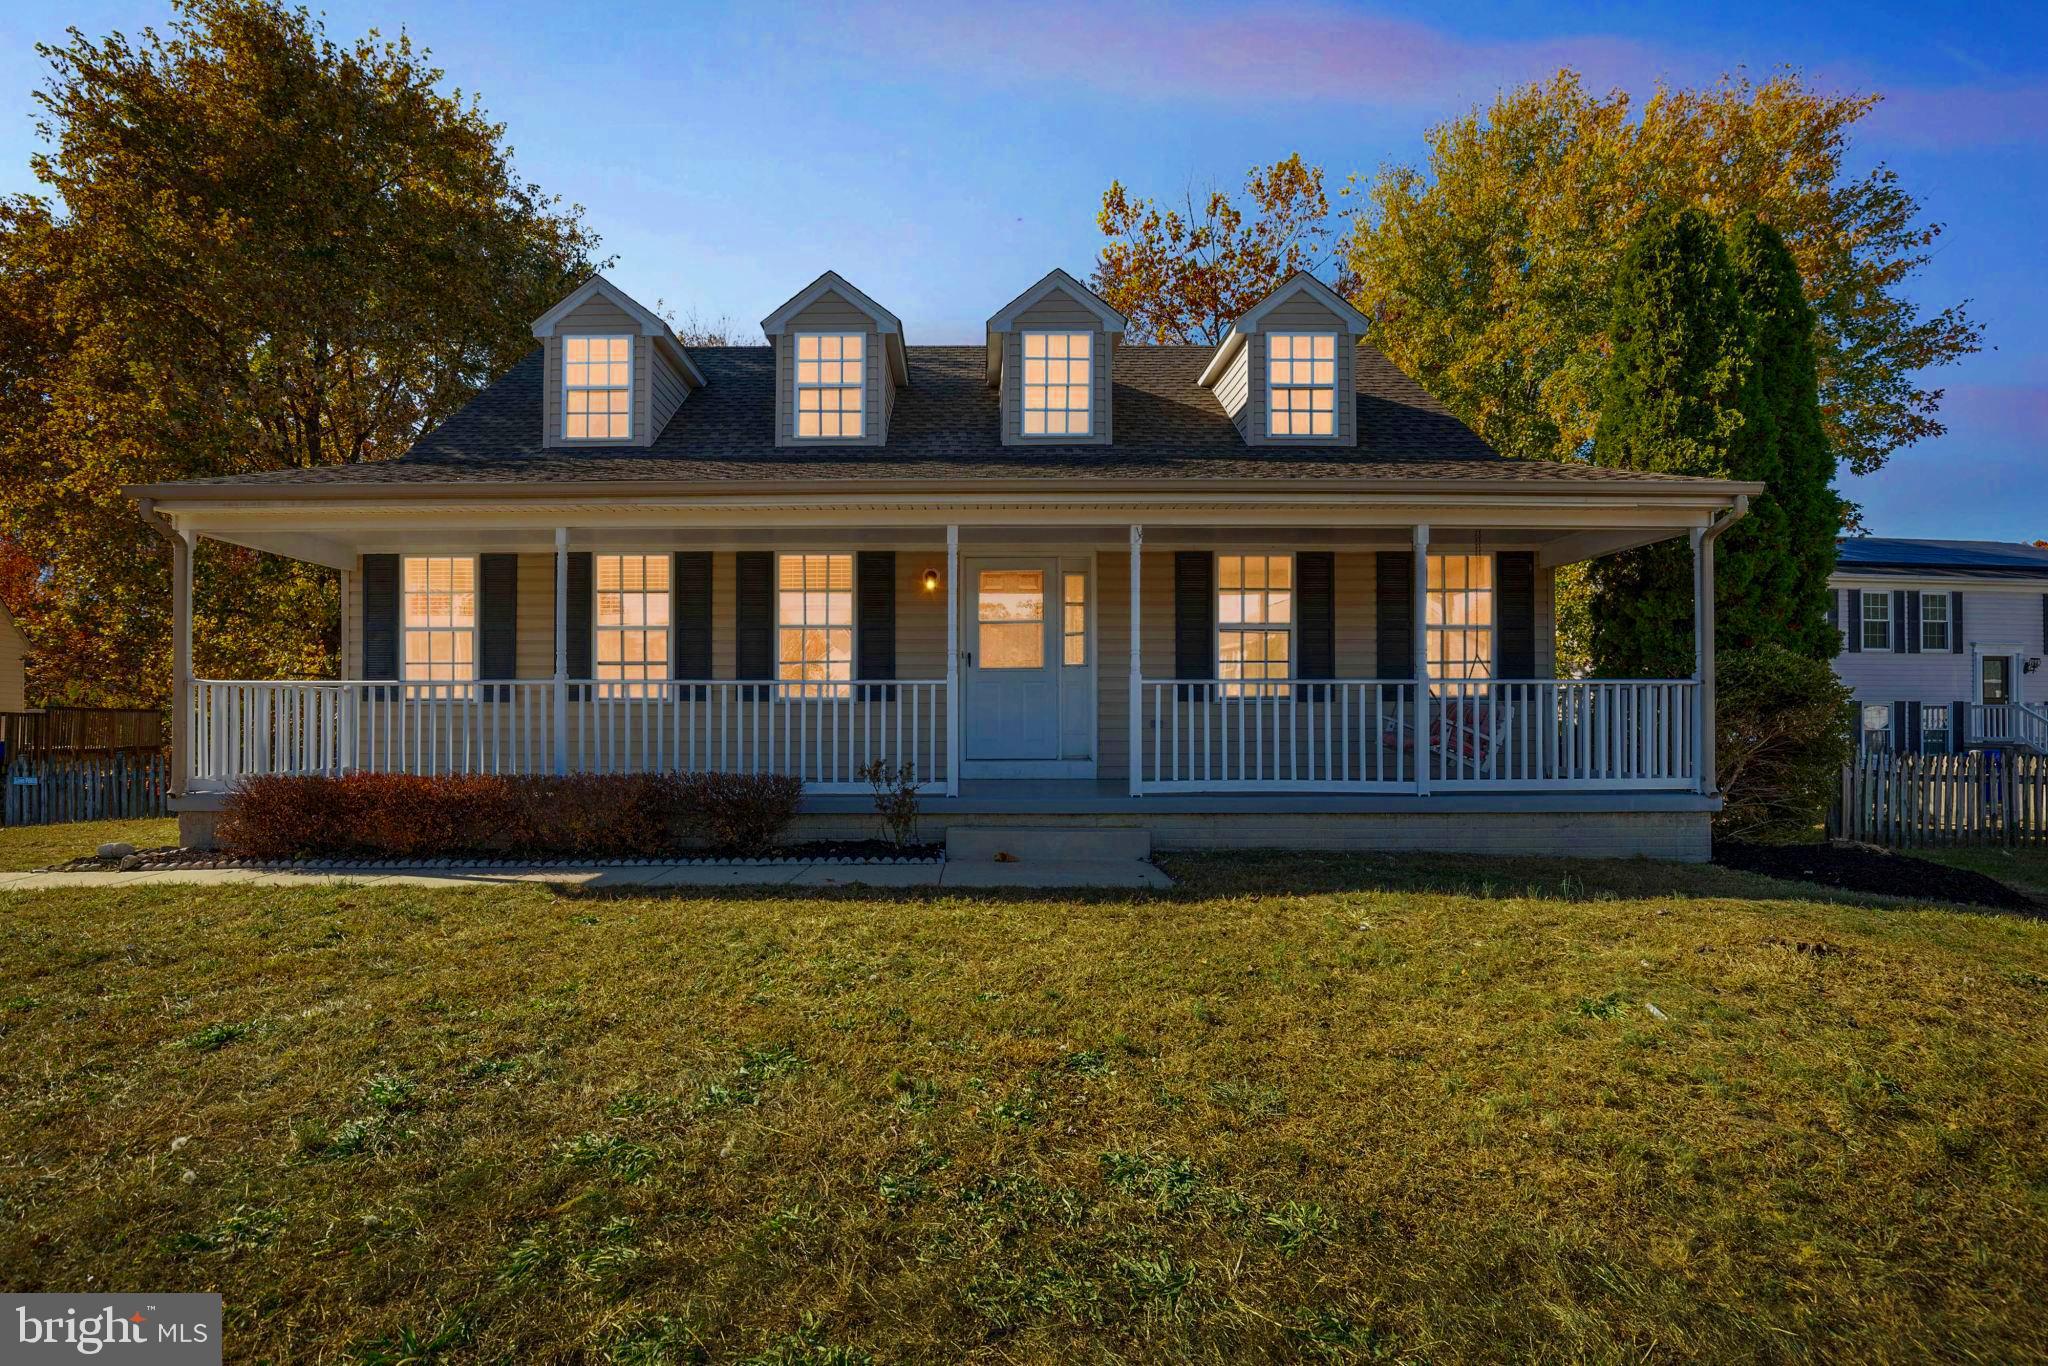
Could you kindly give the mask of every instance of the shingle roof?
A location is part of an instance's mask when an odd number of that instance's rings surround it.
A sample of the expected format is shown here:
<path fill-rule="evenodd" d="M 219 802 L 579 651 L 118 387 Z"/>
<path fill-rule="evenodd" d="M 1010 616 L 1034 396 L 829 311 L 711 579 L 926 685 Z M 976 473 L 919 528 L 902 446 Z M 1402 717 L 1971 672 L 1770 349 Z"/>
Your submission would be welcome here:
<path fill-rule="evenodd" d="M 193 482 L 253 487 L 306 484 L 358 485 L 618 481 L 872 481 L 941 478 L 965 480 L 1435 478 L 1553 482 L 1665 480 L 1669 478 L 1584 465 L 1504 459 L 1372 346 L 1360 347 L 1357 368 L 1358 446 L 1283 451 L 1247 446 L 1212 394 L 1196 384 L 1213 347 L 1130 345 L 1115 353 L 1111 445 L 1003 446 L 996 393 L 986 384 L 986 351 L 977 345 L 908 347 L 908 385 L 897 395 L 885 446 L 864 448 L 778 447 L 774 441 L 774 363 L 770 347 L 690 348 L 708 383 L 682 404 L 649 448 L 550 449 L 542 445 L 542 352 L 535 350 L 398 460 Z"/>
<path fill-rule="evenodd" d="M 1943 576 L 2008 577 L 2048 577 L 2048 551 L 2030 544 L 1965 540 L 1926 540 L 1895 538 L 1855 537 L 1838 541 L 1838 571 L 1847 574 L 1874 574 L 1892 571 L 1930 572 Z"/>

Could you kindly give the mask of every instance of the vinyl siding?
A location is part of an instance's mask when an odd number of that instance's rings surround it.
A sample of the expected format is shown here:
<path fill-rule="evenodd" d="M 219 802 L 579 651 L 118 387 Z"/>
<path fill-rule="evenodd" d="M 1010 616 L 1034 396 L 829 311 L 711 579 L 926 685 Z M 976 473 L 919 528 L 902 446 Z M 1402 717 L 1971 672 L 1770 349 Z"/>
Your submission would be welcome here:
<path fill-rule="evenodd" d="M 1260 323 L 1259 330 L 1248 338 L 1245 351 L 1248 361 L 1246 401 L 1234 417 L 1249 444 L 1257 446 L 1356 445 L 1356 339 L 1346 334 L 1341 318 L 1306 294 L 1297 294 L 1275 308 Z M 1333 332 L 1337 335 L 1335 386 L 1335 438 L 1269 438 L 1266 425 L 1266 336 L 1274 332 Z"/>
<path fill-rule="evenodd" d="M 673 362 L 658 350 L 651 339 L 646 339 L 643 349 L 650 354 L 652 368 L 649 440 L 658 437 L 678 408 L 687 398 L 690 388 L 687 378 Z"/>
<path fill-rule="evenodd" d="M 1108 444 L 1113 438 L 1113 379 L 1114 349 L 1095 314 L 1067 291 L 1059 287 L 1018 315 L 1014 328 L 1004 336 L 1002 379 L 1002 438 L 1004 445 L 1058 444 Z M 1041 330 L 1059 330 L 1091 333 L 1091 436 L 1026 437 L 1022 431 L 1023 332 Z"/>
<path fill-rule="evenodd" d="M 544 444 L 549 447 L 577 447 L 628 444 L 644 447 L 650 443 L 650 418 L 653 410 L 652 339 L 639 336 L 640 326 L 633 318 L 604 297 L 593 297 L 561 319 L 555 334 L 543 340 L 546 352 L 543 391 Z M 634 337 L 631 399 L 632 433 L 630 443 L 573 441 L 562 438 L 563 366 L 561 337 L 569 335 L 628 335 Z"/>
<path fill-rule="evenodd" d="M 893 410 L 893 392 L 884 399 L 882 390 L 889 385 L 883 341 L 871 317 L 833 290 L 828 292 L 790 319 L 782 335 L 775 338 L 777 380 L 775 402 L 776 440 L 778 445 L 834 445 L 850 447 L 880 446 L 885 442 L 888 416 Z M 823 441 L 800 440 L 794 433 L 795 337 L 802 332 L 847 332 L 863 334 L 866 369 L 863 434 L 859 439 Z"/>
<path fill-rule="evenodd" d="M 1249 421 L 1248 398 L 1251 347 L 1247 345 L 1240 350 L 1214 389 L 1217 398 L 1238 429 L 1240 436 L 1248 439 Z"/>

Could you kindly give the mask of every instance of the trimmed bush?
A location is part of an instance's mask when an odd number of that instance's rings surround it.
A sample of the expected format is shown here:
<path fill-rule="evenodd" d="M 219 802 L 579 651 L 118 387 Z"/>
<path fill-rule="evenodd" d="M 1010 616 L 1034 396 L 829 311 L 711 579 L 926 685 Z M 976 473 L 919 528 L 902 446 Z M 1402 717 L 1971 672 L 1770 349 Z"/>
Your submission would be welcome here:
<path fill-rule="evenodd" d="M 1836 678 L 1831 665 L 1776 645 L 1717 654 L 1717 773 L 1725 804 L 1714 822 L 1716 835 L 1771 843 L 1814 839 L 1840 786 L 1841 768 L 1854 755 L 1850 727 L 1852 693 Z"/>
<path fill-rule="evenodd" d="M 681 775 L 583 775 L 568 777 L 436 776 L 353 774 L 341 777 L 262 777 L 245 780 L 230 795 L 216 834 L 223 849 L 258 858 L 319 857 L 421 858 L 472 855 L 599 858 L 656 857 L 692 848 L 755 855 L 771 846 L 795 816 L 802 785 L 792 777 L 699 772 Z"/>

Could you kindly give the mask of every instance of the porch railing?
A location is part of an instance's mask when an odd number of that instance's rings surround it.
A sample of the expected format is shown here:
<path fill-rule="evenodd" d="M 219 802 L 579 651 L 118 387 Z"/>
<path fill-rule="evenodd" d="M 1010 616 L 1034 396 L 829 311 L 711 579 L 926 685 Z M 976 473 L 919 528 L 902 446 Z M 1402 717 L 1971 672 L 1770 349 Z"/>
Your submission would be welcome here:
<path fill-rule="evenodd" d="M 2031 748 L 2037 753 L 2048 754 L 2048 711 L 2030 704 L 1974 704 L 1967 704 L 1966 727 L 1966 742 L 1971 744 L 2016 745 Z"/>
<path fill-rule="evenodd" d="M 258 682 L 197 680 L 192 687 L 190 781 L 199 791 L 226 788 L 242 777 L 266 774 L 338 774 L 355 771 L 425 774 L 518 774 L 718 771 L 790 773 L 815 790 L 866 790 L 858 770 L 874 759 L 909 766 L 926 789 L 943 788 L 948 774 L 946 684 L 940 679 L 805 685 L 733 680 L 617 682 L 532 680 L 457 684 L 377 681 Z"/>
<path fill-rule="evenodd" d="M 1247 790 L 1341 791 L 1646 789 L 1693 790 L 1700 781 L 1699 684 L 1689 680 L 1553 680 L 1414 683 L 1382 680 L 1327 680 L 1263 683 L 1211 679 L 1142 681 L 1140 728 L 1135 752 L 1141 792 Z"/>

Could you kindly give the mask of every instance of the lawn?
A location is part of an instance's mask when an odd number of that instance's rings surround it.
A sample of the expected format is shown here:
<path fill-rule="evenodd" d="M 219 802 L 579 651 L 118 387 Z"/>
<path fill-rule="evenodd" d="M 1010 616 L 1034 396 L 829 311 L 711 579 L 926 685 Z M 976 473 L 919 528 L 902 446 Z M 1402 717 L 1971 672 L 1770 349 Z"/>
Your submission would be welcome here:
<path fill-rule="evenodd" d="M 1998 847 L 1963 847 L 1954 849 L 1928 848 L 1909 850 L 1913 855 L 1951 866 L 1982 873 L 2044 900 L 2048 900 L 2048 847 L 2023 847 L 2010 849 Z"/>
<path fill-rule="evenodd" d="M 221 1291 L 230 1360 L 663 1361 L 1837 1358 L 2030 1358 L 2048 1343 L 2048 923 L 2009 916 L 1807 900 L 1792 888 L 1705 867 L 1294 856 L 1173 859 L 1179 890 L 1076 898 L 846 893 L 605 897 L 516 890 L 156 888 L 54 892 L 0 899 L 0 1283 L 11 1289 L 115 1286 Z"/>
<path fill-rule="evenodd" d="M 160 818 L 0 828 L 0 872 L 33 870 L 92 854 L 101 843 L 126 842 L 139 849 L 178 844 L 176 818 Z"/>

